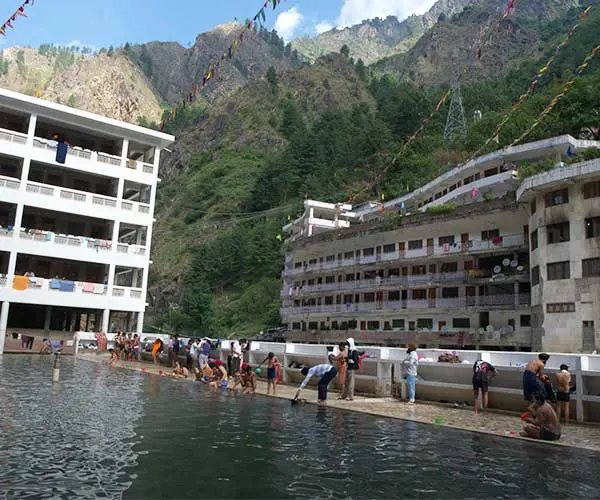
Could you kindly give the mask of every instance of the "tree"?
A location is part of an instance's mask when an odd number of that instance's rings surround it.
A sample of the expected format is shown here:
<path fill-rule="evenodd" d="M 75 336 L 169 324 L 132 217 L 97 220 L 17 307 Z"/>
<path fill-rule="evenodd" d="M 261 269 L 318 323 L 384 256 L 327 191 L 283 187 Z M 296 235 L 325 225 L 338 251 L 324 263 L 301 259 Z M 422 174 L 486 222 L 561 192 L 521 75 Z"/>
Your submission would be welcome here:
<path fill-rule="evenodd" d="M 266 78 L 268 82 L 269 82 L 271 86 L 271 90 L 273 95 L 277 95 L 278 89 L 278 77 L 276 72 L 272 65 L 267 70 L 266 74 Z"/>
<path fill-rule="evenodd" d="M 345 58 L 349 57 L 350 53 L 349 47 L 345 44 L 341 47 L 340 52 Z"/>
<path fill-rule="evenodd" d="M 367 79 L 367 73 L 365 65 L 362 59 L 360 58 L 359 58 L 356 64 L 355 69 L 358 76 L 362 81 L 366 81 Z"/>

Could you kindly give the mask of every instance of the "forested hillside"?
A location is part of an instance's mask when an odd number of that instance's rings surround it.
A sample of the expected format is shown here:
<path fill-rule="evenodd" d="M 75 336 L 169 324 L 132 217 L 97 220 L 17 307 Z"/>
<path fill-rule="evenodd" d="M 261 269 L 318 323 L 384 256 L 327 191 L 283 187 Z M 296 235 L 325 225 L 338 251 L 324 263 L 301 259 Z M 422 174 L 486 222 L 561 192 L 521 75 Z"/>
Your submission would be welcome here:
<path fill-rule="evenodd" d="M 217 334 L 221 336 L 247 334 L 278 324 L 279 290 L 282 265 L 280 234 L 282 225 L 301 210 L 304 196 L 333 202 L 347 199 L 352 191 L 367 185 L 371 188 L 362 194 L 362 199 L 377 198 L 383 191 L 388 199 L 423 183 L 467 158 L 484 143 L 564 37 L 581 12 L 579 7 L 549 23 L 522 17 L 513 21 L 517 29 L 535 30 L 538 42 L 533 58 L 519 62 L 504 78 L 475 80 L 463 84 L 463 97 L 470 130 L 467 140 L 447 144 L 442 135 L 447 107 L 443 107 L 379 184 L 373 182 L 378 171 L 387 167 L 407 136 L 414 132 L 448 88 L 399 82 L 396 76 L 372 71 L 345 53 L 323 57 L 313 66 L 283 71 L 269 69 L 265 77 L 256 79 L 209 107 L 198 105 L 189 109 L 173 126 L 180 139 L 175 150 L 165 163 L 166 179 L 159 192 L 151 284 L 152 313 L 147 316 L 152 327 Z M 600 9 L 595 8 L 560 53 L 555 63 L 543 75 L 533 96 L 520 107 L 488 150 L 506 146 L 528 128 L 600 39 Z M 600 121 L 600 54 L 548 118 L 530 135 L 529 140 L 560 134 L 598 138 Z M 477 109 L 484 115 L 480 122 L 471 119 Z"/>

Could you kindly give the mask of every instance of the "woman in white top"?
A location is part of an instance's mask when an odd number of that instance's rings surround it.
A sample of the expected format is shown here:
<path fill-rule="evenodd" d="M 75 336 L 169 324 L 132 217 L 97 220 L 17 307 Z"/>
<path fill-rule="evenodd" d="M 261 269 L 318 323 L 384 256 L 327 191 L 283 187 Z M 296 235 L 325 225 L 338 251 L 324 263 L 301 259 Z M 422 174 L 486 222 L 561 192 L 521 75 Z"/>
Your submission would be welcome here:
<path fill-rule="evenodd" d="M 418 359 L 416 348 L 416 343 L 411 343 L 407 351 L 407 357 L 403 360 L 402 365 L 406 375 L 406 378 L 409 390 L 409 404 L 415 404 L 415 384 L 417 375 Z"/>

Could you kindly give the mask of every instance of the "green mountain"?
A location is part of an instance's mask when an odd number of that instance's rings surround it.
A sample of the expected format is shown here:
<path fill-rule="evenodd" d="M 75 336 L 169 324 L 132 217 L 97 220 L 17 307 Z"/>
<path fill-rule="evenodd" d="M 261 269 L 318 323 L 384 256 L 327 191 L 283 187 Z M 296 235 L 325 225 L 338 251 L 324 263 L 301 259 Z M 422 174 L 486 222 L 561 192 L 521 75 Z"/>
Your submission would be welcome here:
<path fill-rule="evenodd" d="M 539 1 L 539 10 L 511 19 L 513 29 L 536 35 L 535 50 L 518 53 L 518 64 L 507 64 L 502 71 L 464 81 L 463 94 L 467 118 L 476 110 L 483 111 L 482 121 L 470 121 L 467 142 L 445 143 L 442 136 L 447 106 L 442 108 L 404 155 L 379 183 L 372 182 L 430 111 L 447 88 L 440 79 L 439 85 L 415 84 L 385 73 L 385 67 L 372 70 L 342 54 L 331 54 L 304 68 L 283 70 L 269 69 L 264 77 L 255 78 L 210 106 L 199 104 L 183 112 L 170 127 L 179 137 L 172 155 L 166 158 L 160 175 L 165 179 L 159 190 L 151 281 L 149 325 L 186 332 L 209 332 L 220 336 L 250 334 L 279 323 L 278 313 L 282 251 L 278 237 L 282 225 L 301 211 L 303 197 L 334 201 L 346 199 L 352 191 L 368 186 L 361 199 L 377 198 L 383 191 L 388 198 L 423 184 L 463 160 L 482 145 L 537 72 L 578 17 L 580 7 L 547 16 L 548 2 Z M 536 93 L 518 110 L 501 133 L 496 147 L 508 144 L 529 126 L 596 44 L 600 34 L 600 10 L 596 6 L 540 82 Z M 600 59 L 596 61 L 528 140 L 566 133 L 598 138 L 600 121 Z M 470 13 L 441 21 L 432 30 L 450 30 L 443 23 L 465 30 L 464 24 L 479 19 Z M 489 50 L 490 58 L 501 46 Z M 498 53 L 496 57 L 503 60 L 506 54 Z"/>

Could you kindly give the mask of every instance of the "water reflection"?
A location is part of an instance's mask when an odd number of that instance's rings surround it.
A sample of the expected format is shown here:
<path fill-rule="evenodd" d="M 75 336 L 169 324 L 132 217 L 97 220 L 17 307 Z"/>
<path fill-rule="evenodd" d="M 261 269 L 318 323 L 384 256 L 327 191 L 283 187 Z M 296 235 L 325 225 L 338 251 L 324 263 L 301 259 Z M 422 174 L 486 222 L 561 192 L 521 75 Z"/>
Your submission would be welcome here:
<path fill-rule="evenodd" d="M 565 448 L 557 448 L 475 434 L 305 405 L 292 407 L 288 401 L 214 393 L 199 384 L 133 373 L 79 360 L 63 360 L 60 386 L 53 387 L 50 381 L 52 363 L 49 357 L 6 356 L 0 360 L 0 395 L 2 406 L 0 424 L 0 489 L 9 498 L 284 498 L 515 498 L 600 497 L 600 482 L 592 466 L 598 458 L 597 454 Z"/>

